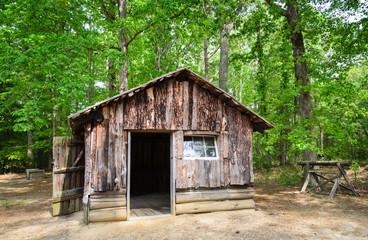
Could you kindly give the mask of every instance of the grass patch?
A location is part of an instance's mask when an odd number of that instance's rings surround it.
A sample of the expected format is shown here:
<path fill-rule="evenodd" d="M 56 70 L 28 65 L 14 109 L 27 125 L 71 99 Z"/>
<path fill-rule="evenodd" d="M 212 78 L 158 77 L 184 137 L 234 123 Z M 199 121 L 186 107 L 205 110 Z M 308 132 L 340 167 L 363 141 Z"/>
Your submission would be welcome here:
<path fill-rule="evenodd" d="M 256 182 L 264 183 L 265 184 L 270 182 L 274 182 L 281 185 L 295 186 L 299 186 L 302 182 L 302 169 L 297 167 L 291 166 L 283 166 L 281 167 L 276 167 L 269 169 L 256 170 L 255 179 Z"/>
<path fill-rule="evenodd" d="M 19 200 L 15 200 L 1 199 L 0 202 L 0 206 L 6 208 L 4 209 L 8 209 L 13 208 L 13 207 L 18 206 L 25 202 L 26 200 L 23 199 Z"/>

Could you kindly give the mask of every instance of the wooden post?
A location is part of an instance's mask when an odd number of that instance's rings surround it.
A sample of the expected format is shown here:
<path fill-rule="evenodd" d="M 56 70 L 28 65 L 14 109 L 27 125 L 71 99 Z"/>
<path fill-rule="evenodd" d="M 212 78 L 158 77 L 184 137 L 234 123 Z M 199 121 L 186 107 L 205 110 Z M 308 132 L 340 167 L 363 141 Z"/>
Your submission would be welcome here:
<path fill-rule="evenodd" d="M 170 136 L 170 195 L 171 205 L 170 203 L 171 209 L 171 214 L 175 216 L 176 214 L 175 199 L 176 195 L 175 190 L 176 190 L 175 183 L 176 176 L 175 175 L 176 167 L 176 163 L 174 155 L 175 144 L 174 143 L 174 133 L 171 133 Z"/>
<path fill-rule="evenodd" d="M 340 171 L 337 176 L 336 182 L 335 183 L 328 198 L 330 199 L 334 199 L 333 198 L 337 190 L 338 189 L 342 174 L 341 173 Z"/>
<path fill-rule="evenodd" d="M 301 192 L 304 193 L 308 185 L 310 180 L 309 165 L 310 164 L 306 164 L 304 168 L 304 172 L 308 172 L 307 173 L 306 179 L 302 188 Z"/>
<path fill-rule="evenodd" d="M 127 166 L 127 194 L 126 205 L 127 203 L 126 210 L 126 219 L 129 220 L 130 216 L 130 190 L 131 172 L 131 133 L 129 130 L 128 135 L 128 149 Z"/>
<path fill-rule="evenodd" d="M 351 183 L 345 171 L 344 170 L 344 169 L 340 163 L 337 164 L 337 165 L 340 171 L 344 177 L 347 183 L 350 188 L 350 189 L 355 195 L 355 196 L 359 197 L 360 196 L 358 192 L 356 191 L 354 187 Z"/>
<path fill-rule="evenodd" d="M 86 124 L 85 133 L 85 168 L 84 183 L 83 204 L 84 216 L 84 220 L 85 224 L 89 224 L 89 199 L 91 183 L 91 144 L 93 141 L 93 131 L 91 134 L 91 123 Z"/>
<path fill-rule="evenodd" d="M 319 185 L 321 184 L 318 178 L 318 175 L 315 173 L 310 173 L 312 177 L 312 179 L 314 179 L 319 187 L 321 191 L 324 191 L 324 189 L 323 185 Z"/>

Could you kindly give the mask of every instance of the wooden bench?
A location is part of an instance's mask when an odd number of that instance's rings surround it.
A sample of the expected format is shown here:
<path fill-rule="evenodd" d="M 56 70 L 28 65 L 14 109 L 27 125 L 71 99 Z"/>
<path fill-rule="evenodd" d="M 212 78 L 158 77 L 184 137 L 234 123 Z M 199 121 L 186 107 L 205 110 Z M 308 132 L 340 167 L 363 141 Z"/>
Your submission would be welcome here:
<path fill-rule="evenodd" d="M 311 192 L 320 189 L 323 193 L 324 187 L 327 183 L 331 182 L 334 184 L 329 194 L 329 199 L 333 199 L 333 198 L 339 186 L 352 192 L 355 196 L 359 197 L 359 194 L 351 183 L 344 169 L 344 168 L 352 165 L 352 161 L 314 161 L 312 162 L 299 162 L 296 164 L 303 166 L 303 167 L 307 173 L 306 179 L 301 190 L 303 194 L 306 190 L 309 183 L 313 178 L 317 184 L 307 191 L 307 192 Z M 347 186 L 341 184 L 341 180 L 342 176 L 346 180 Z M 327 166 L 334 169 L 320 169 L 320 167 L 325 167 Z M 324 176 L 321 174 L 327 174 Z"/>
<path fill-rule="evenodd" d="M 45 172 L 45 170 L 43 169 L 26 169 L 26 178 L 27 180 L 36 179 L 44 178 Z"/>

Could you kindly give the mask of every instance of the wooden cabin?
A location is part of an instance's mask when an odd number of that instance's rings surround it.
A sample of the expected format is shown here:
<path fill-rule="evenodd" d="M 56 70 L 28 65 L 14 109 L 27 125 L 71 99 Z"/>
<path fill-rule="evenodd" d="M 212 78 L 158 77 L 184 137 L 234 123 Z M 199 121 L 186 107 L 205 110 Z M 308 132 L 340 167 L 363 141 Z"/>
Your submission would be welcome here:
<path fill-rule="evenodd" d="M 271 124 L 228 94 L 187 68 L 183 68 L 154 79 L 140 86 L 108 99 L 69 116 L 69 122 L 73 132 L 72 145 L 79 145 L 74 152 L 75 157 L 69 157 L 69 163 L 62 166 L 56 163 L 56 173 L 70 173 L 79 167 L 80 172 L 84 165 L 84 179 L 79 179 L 79 186 L 73 185 L 79 194 L 73 201 L 75 211 L 81 209 L 83 203 L 86 222 L 121 220 L 128 220 L 134 218 L 170 214 L 182 214 L 254 208 L 252 145 L 252 135 L 254 131 L 262 132 L 273 127 Z M 59 202 L 55 202 L 54 215 L 60 215 L 73 204 L 67 191 L 64 198 L 59 193 Z M 56 179 L 59 188 L 56 192 L 64 192 L 73 187 L 63 185 L 66 176 Z M 57 150 L 57 145 L 54 149 L 54 159 L 58 158 L 65 149 Z"/>

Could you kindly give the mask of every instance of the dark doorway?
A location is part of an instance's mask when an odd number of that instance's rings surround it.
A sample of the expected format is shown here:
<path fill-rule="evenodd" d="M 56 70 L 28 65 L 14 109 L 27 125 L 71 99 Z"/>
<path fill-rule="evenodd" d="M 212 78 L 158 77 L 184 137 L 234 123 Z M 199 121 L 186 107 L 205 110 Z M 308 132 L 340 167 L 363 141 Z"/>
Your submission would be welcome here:
<path fill-rule="evenodd" d="M 152 216 L 156 215 L 169 214 L 170 212 L 170 133 L 131 133 L 131 160 L 130 195 L 131 217 Z"/>

